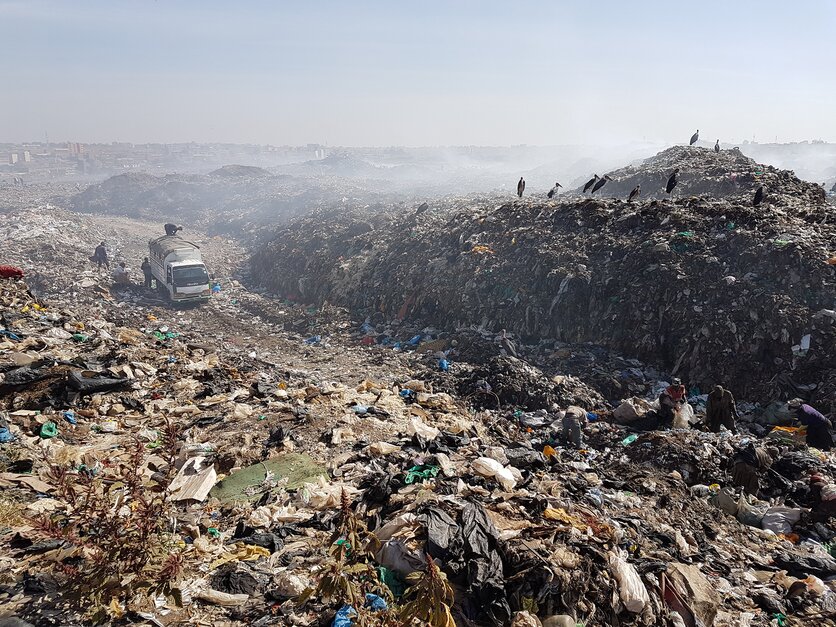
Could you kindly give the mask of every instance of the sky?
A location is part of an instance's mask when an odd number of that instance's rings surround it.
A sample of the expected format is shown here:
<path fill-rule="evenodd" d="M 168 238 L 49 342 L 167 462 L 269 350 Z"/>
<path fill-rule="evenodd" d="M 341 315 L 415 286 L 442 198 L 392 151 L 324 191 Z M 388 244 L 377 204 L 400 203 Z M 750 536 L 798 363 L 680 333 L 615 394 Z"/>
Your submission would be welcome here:
<path fill-rule="evenodd" d="M 697 128 L 704 140 L 779 142 L 819 139 L 836 142 L 836 2 L 825 0 L 682 0 L 516 1 L 468 0 L 304 1 L 279 0 L 0 0 L 0 49 L 3 92 L 0 98 L 0 142 L 49 141 L 110 142 L 227 142 L 284 145 L 378 146 L 623 144 L 642 141 L 684 143 Z"/>

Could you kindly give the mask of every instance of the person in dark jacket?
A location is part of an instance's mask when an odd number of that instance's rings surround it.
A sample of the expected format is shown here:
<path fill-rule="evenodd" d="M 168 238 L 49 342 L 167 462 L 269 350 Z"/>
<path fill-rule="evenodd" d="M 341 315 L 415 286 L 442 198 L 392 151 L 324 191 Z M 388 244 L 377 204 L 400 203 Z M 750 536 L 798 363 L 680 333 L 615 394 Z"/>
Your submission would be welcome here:
<path fill-rule="evenodd" d="M 721 425 L 733 433 L 737 433 L 735 421 L 739 417 L 737 411 L 735 401 L 732 393 L 719 385 L 715 385 L 712 391 L 708 394 L 708 398 L 706 408 L 706 417 L 709 427 L 712 432 L 719 433 Z"/>
<path fill-rule="evenodd" d="M 760 489 L 760 476 L 771 467 L 773 460 L 768 451 L 763 448 L 751 444 L 746 448 L 740 451 L 734 456 L 732 471 L 733 485 L 742 487 L 747 494 L 758 496 Z"/>
<path fill-rule="evenodd" d="M 148 257 L 145 257 L 141 267 L 144 277 L 144 286 L 147 288 L 151 288 L 153 275 L 151 269 L 151 265 Z"/>
<path fill-rule="evenodd" d="M 833 445 L 833 437 L 830 431 L 832 424 L 830 420 L 811 406 L 803 403 L 801 399 L 796 398 L 788 403 L 790 409 L 795 412 L 795 418 L 803 425 L 807 426 L 806 442 L 808 446 L 816 448 L 823 451 L 828 451 L 832 449 Z"/>
<path fill-rule="evenodd" d="M 109 270 L 109 262 L 106 249 L 104 242 L 101 242 L 95 249 L 92 260 L 97 263 L 97 267 L 100 269 L 103 264 Z"/>

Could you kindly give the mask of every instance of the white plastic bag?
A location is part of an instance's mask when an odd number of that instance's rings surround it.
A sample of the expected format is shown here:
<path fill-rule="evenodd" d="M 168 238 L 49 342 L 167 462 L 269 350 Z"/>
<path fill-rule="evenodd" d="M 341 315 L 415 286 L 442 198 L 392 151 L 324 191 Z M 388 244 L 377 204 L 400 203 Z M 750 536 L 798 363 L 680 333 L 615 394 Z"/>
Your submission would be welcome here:
<path fill-rule="evenodd" d="M 650 602 L 648 593 L 635 568 L 616 553 L 611 552 L 608 559 L 610 568 L 619 586 L 619 595 L 627 610 L 636 614 L 641 613 Z"/>
<path fill-rule="evenodd" d="M 800 520 L 802 512 L 800 508 L 791 508 L 784 506 L 775 506 L 768 509 L 761 520 L 761 529 L 772 531 L 776 535 L 781 533 L 786 534 L 791 533 L 794 525 Z"/>
<path fill-rule="evenodd" d="M 473 471 L 482 476 L 495 478 L 505 490 L 511 490 L 516 486 L 516 481 L 511 471 L 496 460 L 486 457 L 479 457 L 472 464 Z"/>

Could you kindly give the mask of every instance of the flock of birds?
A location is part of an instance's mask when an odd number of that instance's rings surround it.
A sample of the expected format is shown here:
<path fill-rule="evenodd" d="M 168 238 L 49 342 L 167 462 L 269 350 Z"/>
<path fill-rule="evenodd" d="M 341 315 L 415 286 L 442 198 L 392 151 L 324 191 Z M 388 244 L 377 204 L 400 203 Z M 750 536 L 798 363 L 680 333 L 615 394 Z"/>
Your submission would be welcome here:
<path fill-rule="evenodd" d="M 584 194 L 588 192 L 592 195 L 599 190 L 608 182 L 613 180 L 610 176 L 605 174 L 602 178 L 595 174 L 592 179 L 586 182 L 582 190 Z M 680 172 L 680 168 L 676 167 L 668 178 L 665 187 L 665 192 L 670 195 L 678 183 L 678 176 Z M 762 203 L 764 195 L 764 186 L 760 185 L 756 190 L 753 200 L 753 206 L 757 207 Z M 637 184 L 631 191 L 626 201 L 630 203 L 641 194 L 641 185 Z M 547 194 L 548 199 L 553 198 L 563 186 L 557 181 Z M 522 176 L 517 185 L 517 195 L 521 198 L 525 190 L 526 182 Z M 689 146 L 693 146 L 699 139 L 699 128 L 690 138 Z M 719 138 L 717 139 L 713 149 L 716 154 L 720 152 Z"/>

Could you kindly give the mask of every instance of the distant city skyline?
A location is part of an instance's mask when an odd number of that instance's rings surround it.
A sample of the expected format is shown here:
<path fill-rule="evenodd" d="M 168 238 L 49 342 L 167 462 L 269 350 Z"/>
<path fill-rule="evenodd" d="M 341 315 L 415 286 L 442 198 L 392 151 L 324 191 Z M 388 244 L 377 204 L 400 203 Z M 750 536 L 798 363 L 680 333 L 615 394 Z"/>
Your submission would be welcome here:
<path fill-rule="evenodd" d="M 836 85 L 828 80 L 836 54 L 836 4 L 824 0 L 723 2 L 712 0 L 672 4 L 656 0 L 632 3 L 604 0 L 595 3 L 532 1 L 509 3 L 469 0 L 415 3 L 355 2 L 140 2 L 0 0 L 0 44 L 7 87 L 0 102 L 0 142 L 68 141 L 86 143 L 231 143 L 264 145 L 397 146 L 617 145 L 638 142 L 683 144 L 698 127 L 704 141 L 773 143 L 823 139 L 836 143 Z"/>

